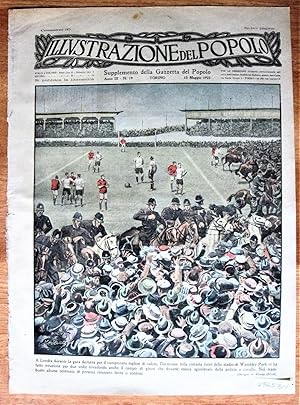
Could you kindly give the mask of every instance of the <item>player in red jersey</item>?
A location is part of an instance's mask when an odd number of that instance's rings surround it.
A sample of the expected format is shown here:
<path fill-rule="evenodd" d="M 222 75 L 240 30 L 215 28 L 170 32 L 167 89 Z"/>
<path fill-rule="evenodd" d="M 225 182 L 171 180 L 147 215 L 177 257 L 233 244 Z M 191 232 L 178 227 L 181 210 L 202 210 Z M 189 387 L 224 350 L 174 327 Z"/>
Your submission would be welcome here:
<path fill-rule="evenodd" d="M 51 179 L 51 189 L 53 200 L 53 205 L 56 205 L 56 201 L 58 196 L 58 191 L 60 187 L 60 182 L 58 176 L 56 175 L 55 177 Z"/>
<path fill-rule="evenodd" d="M 176 161 L 174 161 L 168 166 L 167 170 L 171 180 L 171 192 L 175 192 L 176 190 L 176 182 L 177 166 Z"/>
<path fill-rule="evenodd" d="M 121 137 L 120 141 L 121 151 L 121 152 L 125 152 L 126 145 L 126 141 L 124 137 Z"/>
<path fill-rule="evenodd" d="M 93 165 L 93 161 L 95 153 L 91 150 L 88 153 L 88 171 L 89 171 L 91 166 Z"/>
<path fill-rule="evenodd" d="M 107 193 L 109 185 L 107 180 L 105 178 L 104 174 L 101 174 L 100 178 L 97 181 L 97 185 L 99 192 L 99 206 L 100 212 L 102 209 L 102 205 L 104 200 L 105 211 L 106 209 L 107 211 Z"/>

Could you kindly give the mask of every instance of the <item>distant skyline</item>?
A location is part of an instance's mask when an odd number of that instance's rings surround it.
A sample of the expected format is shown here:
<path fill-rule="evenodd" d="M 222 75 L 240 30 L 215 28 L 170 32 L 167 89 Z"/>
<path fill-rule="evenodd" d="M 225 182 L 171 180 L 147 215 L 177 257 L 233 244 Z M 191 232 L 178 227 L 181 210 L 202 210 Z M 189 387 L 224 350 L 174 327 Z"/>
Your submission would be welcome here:
<path fill-rule="evenodd" d="M 56 86 L 37 86 L 36 91 L 36 113 L 83 112 L 110 111 L 123 111 L 116 119 L 117 130 L 162 127 L 160 126 L 183 124 L 185 114 L 178 110 L 189 109 L 256 108 L 280 108 L 280 85 L 234 84 L 152 84 L 108 85 Z"/>

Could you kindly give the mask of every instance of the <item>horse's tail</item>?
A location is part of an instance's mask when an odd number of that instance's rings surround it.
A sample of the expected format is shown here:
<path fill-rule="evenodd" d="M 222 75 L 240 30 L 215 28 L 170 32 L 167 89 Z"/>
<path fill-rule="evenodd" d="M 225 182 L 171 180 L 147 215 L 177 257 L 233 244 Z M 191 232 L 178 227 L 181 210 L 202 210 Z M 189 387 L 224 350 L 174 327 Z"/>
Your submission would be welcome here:
<path fill-rule="evenodd" d="M 235 195 L 235 193 L 231 194 L 226 200 L 226 201 L 231 202 L 232 199 Z"/>

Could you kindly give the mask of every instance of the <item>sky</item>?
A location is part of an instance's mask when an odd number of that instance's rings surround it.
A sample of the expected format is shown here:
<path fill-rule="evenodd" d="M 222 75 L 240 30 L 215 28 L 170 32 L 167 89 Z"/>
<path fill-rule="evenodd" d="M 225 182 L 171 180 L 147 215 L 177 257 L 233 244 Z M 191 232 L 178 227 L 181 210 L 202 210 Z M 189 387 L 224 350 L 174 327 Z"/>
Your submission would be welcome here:
<path fill-rule="evenodd" d="M 184 113 L 178 110 L 183 109 L 200 109 L 245 108 L 280 108 L 280 85 L 234 84 L 171 84 L 84 85 L 78 86 L 41 86 L 36 88 L 36 113 L 83 112 L 110 111 L 124 111 L 117 116 L 116 123 L 117 130 L 136 128 L 151 128 L 169 125 L 184 124 Z"/>

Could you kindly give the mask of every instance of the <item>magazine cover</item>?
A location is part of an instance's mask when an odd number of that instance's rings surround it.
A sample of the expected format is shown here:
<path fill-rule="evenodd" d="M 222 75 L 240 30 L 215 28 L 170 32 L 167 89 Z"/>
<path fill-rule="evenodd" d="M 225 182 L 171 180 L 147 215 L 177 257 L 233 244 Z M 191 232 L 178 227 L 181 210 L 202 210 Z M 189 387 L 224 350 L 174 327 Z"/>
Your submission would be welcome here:
<path fill-rule="evenodd" d="M 10 310 L 10 390 L 14 393 L 188 395 L 293 393 L 295 389 L 295 223 L 294 155 L 289 9 L 283 8 L 243 8 L 175 7 L 171 8 L 112 8 L 12 10 L 9 22 L 9 126 L 8 243 Z"/>

